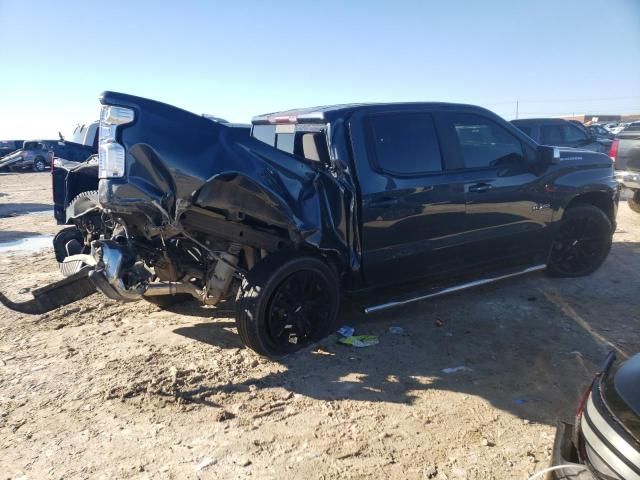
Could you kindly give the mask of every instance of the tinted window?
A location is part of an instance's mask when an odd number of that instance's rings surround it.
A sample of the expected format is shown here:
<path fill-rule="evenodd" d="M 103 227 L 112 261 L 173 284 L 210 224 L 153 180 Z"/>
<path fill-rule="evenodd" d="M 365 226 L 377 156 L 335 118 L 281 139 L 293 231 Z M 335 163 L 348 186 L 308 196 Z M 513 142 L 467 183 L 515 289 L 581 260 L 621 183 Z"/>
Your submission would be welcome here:
<path fill-rule="evenodd" d="M 377 164 L 384 171 L 395 174 L 408 175 L 442 171 L 442 162 L 438 140 L 432 115 L 424 113 L 393 113 L 373 116 L 368 120 Z"/>
<path fill-rule="evenodd" d="M 518 138 L 501 126 L 489 119 L 479 115 L 463 113 L 450 114 L 458 138 L 466 168 L 477 168 L 497 166 L 503 164 L 515 163 L 524 161 L 523 148 Z"/>
<path fill-rule="evenodd" d="M 573 146 L 586 143 L 588 140 L 587 134 L 579 128 L 571 124 L 553 124 L 549 125 L 540 125 L 540 143 L 544 145 L 559 146 Z"/>
<path fill-rule="evenodd" d="M 532 138 L 533 138 L 532 135 L 533 129 L 531 128 L 533 127 L 516 125 L 519 130 L 520 130 L 528 136 Z"/>

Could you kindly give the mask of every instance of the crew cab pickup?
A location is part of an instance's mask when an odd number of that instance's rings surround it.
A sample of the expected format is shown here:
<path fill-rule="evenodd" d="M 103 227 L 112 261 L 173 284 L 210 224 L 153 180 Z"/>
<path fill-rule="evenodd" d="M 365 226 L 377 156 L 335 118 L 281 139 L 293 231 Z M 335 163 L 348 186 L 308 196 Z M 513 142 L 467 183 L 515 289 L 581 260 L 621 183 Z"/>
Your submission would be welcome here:
<path fill-rule="evenodd" d="M 244 343 L 263 355 L 290 353 L 333 332 L 342 293 L 376 289 L 376 302 L 364 308 L 370 313 L 528 272 L 545 270 L 551 275 L 568 277 L 590 274 L 602 264 L 610 251 L 619 195 L 610 157 L 601 153 L 540 146 L 508 122 L 481 107 L 443 103 L 355 104 L 285 111 L 255 117 L 250 129 L 216 122 L 159 102 L 109 91 L 101 97 L 98 200 L 70 204 L 75 219 L 82 218 L 83 204 L 92 215 L 98 208 L 109 229 L 85 241 L 91 252 L 64 258 L 65 262 L 85 263 L 58 288 L 51 287 L 28 306 L 0 299 L 12 308 L 33 311 L 49 309 L 78 295 L 77 283 L 89 279 L 105 296 L 124 301 L 146 299 L 164 305 L 191 296 L 210 306 L 235 296 L 237 329 Z M 389 297 L 387 286 L 408 285 L 414 292 Z"/>

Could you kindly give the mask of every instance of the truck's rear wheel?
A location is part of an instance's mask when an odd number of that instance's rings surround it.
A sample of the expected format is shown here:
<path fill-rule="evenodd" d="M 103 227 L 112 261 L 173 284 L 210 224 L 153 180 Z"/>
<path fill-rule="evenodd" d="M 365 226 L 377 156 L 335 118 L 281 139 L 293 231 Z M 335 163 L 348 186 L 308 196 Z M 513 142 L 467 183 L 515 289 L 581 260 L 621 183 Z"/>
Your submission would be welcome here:
<path fill-rule="evenodd" d="M 594 206 L 585 204 L 573 207 L 566 211 L 553 241 L 549 261 L 546 272 L 551 276 L 562 277 L 576 277 L 590 274 L 600 267 L 607 257 L 611 247 L 613 231 L 612 225 L 606 214 L 600 209 Z"/>
<path fill-rule="evenodd" d="M 637 213 L 640 213 L 640 190 L 635 190 L 633 196 L 628 199 L 628 204 L 631 210 Z"/>
<path fill-rule="evenodd" d="M 236 298 L 236 324 L 243 343 L 258 353 L 264 355 L 279 355 L 291 353 L 326 336 L 333 330 L 339 307 L 339 282 L 336 274 L 325 262 L 310 256 L 288 252 L 280 252 L 266 257 L 253 268 L 242 282 Z"/>

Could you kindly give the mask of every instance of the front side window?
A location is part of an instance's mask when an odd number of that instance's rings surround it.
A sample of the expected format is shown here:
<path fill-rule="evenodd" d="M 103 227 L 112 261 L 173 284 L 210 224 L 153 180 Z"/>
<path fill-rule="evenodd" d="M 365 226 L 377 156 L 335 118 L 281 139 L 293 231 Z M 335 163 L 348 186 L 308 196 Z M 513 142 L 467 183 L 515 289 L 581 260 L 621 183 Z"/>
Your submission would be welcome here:
<path fill-rule="evenodd" d="M 400 175 L 414 175 L 442 171 L 442 161 L 438 139 L 433 119 L 429 113 L 394 113 L 377 114 L 368 119 L 368 125 L 374 151 L 375 161 L 380 169 L 391 174 Z"/>
<path fill-rule="evenodd" d="M 454 113 L 449 115 L 455 130 L 466 168 L 483 168 L 524 162 L 524 154 L 522 145 L 518 138 L 506 129 L 495 122 L 480 115 L 468 113 Z"/>

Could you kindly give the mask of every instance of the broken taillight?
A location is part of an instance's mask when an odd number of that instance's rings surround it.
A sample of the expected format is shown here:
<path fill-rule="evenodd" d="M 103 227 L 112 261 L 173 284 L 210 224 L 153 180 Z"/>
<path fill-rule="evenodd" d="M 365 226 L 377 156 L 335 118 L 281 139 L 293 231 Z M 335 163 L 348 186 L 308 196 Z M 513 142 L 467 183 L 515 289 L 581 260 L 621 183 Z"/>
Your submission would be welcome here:
<path fill-rule="evenodd" d="M 125 148 L 117 142 L 116 135 L 118 126 L 128 124 L 134 121 L 135 117 L 134 111 L 128 108 L 113 106 L 103 106 L 100 117 L 98 162 L 99 166 L 99 178 L 112 178 L 123 177 L 125 172 Z"/>

